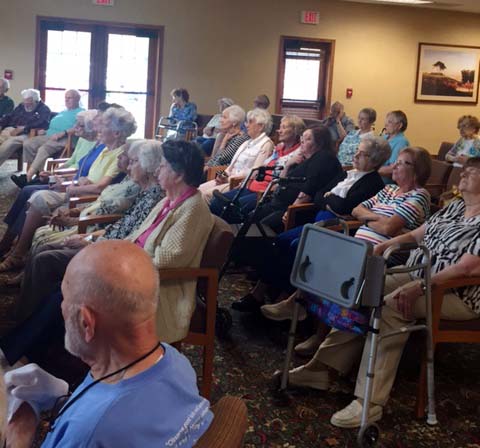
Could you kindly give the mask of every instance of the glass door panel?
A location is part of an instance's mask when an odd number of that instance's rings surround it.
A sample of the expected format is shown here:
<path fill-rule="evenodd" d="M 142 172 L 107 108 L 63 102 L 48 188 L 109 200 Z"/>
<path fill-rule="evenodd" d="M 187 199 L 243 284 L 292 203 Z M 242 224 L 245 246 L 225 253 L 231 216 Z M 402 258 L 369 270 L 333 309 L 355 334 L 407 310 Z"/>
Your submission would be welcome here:
<path fill-rule="evenodd" d="M 91 32 L 48 30 L 47 39 L 46 71 L 45 78 L 45 103 L 49 106 L 52 111 L 59 112 L 65 108 L 64 101 L 64 92 L 66 89 L 73 88 L 80 90 L 82 94 L 81 102 L 84 107 L 88 107 L 90 68 Z"/>

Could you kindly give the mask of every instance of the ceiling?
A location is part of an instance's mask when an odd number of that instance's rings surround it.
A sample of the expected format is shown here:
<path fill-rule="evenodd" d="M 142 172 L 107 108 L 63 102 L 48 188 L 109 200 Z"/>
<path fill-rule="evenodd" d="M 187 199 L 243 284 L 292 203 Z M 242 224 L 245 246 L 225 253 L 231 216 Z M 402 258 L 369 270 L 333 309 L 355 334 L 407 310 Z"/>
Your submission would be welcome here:
<path fill-rule="evenodd" d="M 434 4 L 426 5 L 403 5 L 396 3 L 385 3 L 380 0 L 342 0 L 345 1 L 361 3 L 380 4 L 385 4 L 397 6 L 401 6 L 419 8 L 439 9 L 453 11 L 458 11 L 478 13 L 480 14 L 480 0 L 433 0 L 436 2 Z"/>

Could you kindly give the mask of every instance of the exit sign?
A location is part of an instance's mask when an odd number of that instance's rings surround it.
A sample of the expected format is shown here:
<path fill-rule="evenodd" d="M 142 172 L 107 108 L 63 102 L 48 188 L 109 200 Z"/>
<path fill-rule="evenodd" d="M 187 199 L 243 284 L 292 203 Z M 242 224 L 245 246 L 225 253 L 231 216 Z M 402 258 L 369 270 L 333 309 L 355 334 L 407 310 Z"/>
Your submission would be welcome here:
<path fill-rule="evenodd" d="M 92 0 L 92 2 L 94 5 L 105 6 L 114 6 L 114 0 Z"/>
<path fill-rule="evenodd" d="M 316 11 L 301 11 L 301 23 L 308 24 L 317 24 L 319 23 L 320 13 Z"/>

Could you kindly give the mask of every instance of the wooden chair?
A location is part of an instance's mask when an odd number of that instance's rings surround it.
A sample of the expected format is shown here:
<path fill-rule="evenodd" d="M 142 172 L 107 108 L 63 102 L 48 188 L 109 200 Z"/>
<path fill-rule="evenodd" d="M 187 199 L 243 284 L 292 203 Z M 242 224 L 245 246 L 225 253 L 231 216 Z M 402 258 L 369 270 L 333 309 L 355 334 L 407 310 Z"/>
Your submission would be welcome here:
<path fill-rule="evenodd" d="M 213 366 L 215 331 L 215 322 L 217 306 L 218 278 L 218 273 L 225 262 L 231 245 L 233 241 L 233 234 L 229 225 L 220 218 L 215 216 L 215 224 L 209 236 L 203 255 L 200 268 L 185 268 L 163 269 L 159 271 L 160 281 L 164 280 L 181 279 L 185 280 L 194 279 L 199 279 L 197 289 L 199 294 L 205 298 L 205 302 L 197 300 L 197 306 L 191 321 L 190 330 L 186 338 L 175 345 L 179 346 L 184 343 L 194 345 L 199 345 L 203 347 L 203 360 L 201 393 L 205 398 L 210 399 L 213 377 Z"/>
<path fill-rule="evenodd" d="M 480 317 L 476 319 L 467 321 L 463 321 L 441 320 L 441 310 L 444 293 L 448 290 L 465 286 L 480 285 L 480 277 L 465 277 L 436 284 L 432 288 L 432 328 L 433 348 L 435 349 L 436 345 L 442 343 L 480 343 Z M 425 356 L 422 365 L 417 389 L 416 414 L 417 418 L 423 418 L 425 414 L 426 398 L 426 358 Z"/>
<path fill-rule="evenodd" d="M 315 214 L 315 207 L 314 203 L 303 203 L 305 204 L 291 205 L 289 206 L 286 213 L 287 213 L 285 222 L 284 223 L 284 230 L 286 231 L 291 229 L 299 225 L 300 220 L 299 219 L 300 213 L 305 217 L 307 212 L 309 217 L 314 218 Z"/>
<path fill-rule="evenodd" d="M 220 399 L 211 409 L 214 414 L 214 418 L 209 428 L 193 447 L 196 448 L 239 448 L 243 447 L 244 437 L 248 427 L 248 418 L 246 405 L 240 397 L 226 396 Z"/>
<path fill-rule="evenodd" d="M 67 159 L 71 157 L 74 149 L 73 139 L 74 135 L 74 131 L 70 130 L 68 131 L 67 132 L 67 142 L 64 149 L 60 155 L 59 157 L 62 158 L 67 158 Z"/>
<path fill-rule="evenodd" d="M 208 167 L 206 179 L 209 181 L 214 180 L 218 172 L 225 170 L 228 166 L 227 165 L 224 165 L 220 166 Z"/>
<path fill-rule="evenodd" d="M 431 174 L 429 178 L 425 187 L 430 193 L 433 202 L 438 202 L 438 199 L 441 195 L 447 188 L 447 185 L 450 173 L 451 173 L 453 165 L 447 162 L 434 159 L 432 161 L 432 167 Z"/>
<path fill-rule="evenodd" d="M 445 156 L 450 149 L 451 149 L 454 144 L 455 143 L 449 142 L 445 142 L 445 141 L 440 144 L 440 145 L 437 156 L 437 160 L 441 161 L 445 161 Z"/>

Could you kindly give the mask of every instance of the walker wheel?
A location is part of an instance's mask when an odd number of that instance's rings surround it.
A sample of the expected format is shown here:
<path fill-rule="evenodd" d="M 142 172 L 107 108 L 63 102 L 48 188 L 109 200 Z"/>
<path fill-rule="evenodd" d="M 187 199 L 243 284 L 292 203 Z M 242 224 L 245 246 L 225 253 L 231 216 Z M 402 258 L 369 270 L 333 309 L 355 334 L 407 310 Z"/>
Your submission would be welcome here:
<path fill-rule="evenodd" d="M 379 439 L 380 432 L 378 425 L 374 424 L 367 424 L 365 427 L 361 428 L 359 432 L 357 437 L 357 441 L 358 445 L 362 448 L 366 448 L 375 447 Z"/>
<path fill-rule="evenodd" d="M 218 338 L 222 339 L 227 336 L 233 324 L 233 320 L 231 314 L 226 308 L 218 307 L 216 313 L 215 332 Z"/>

